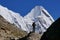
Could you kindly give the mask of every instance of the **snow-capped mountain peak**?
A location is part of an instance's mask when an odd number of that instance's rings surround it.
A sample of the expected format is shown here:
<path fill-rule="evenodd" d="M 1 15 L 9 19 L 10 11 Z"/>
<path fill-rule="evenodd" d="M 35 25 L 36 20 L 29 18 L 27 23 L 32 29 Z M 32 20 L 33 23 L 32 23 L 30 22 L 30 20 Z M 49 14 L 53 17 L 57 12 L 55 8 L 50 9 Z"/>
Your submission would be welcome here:
<path fill-rule="evenodd" d="M 30 11 L 32 12 L 30 12 L 25 16 L 23 17 L 18 13 L 12 11 L 7 8 L 0 5 L 0 15 L 5 19 L 12 24 L 14 24 L 19 28 L 29 33 L 29 32 L 33 30 L 33 26 L 32 25 L 34 21 L 36 25 L 35 28 L 35 32 L 41 33 L 45 32 L 48 27 L 54 22 L 54 20 L 48 12 L 41 6 L 37 6 Z M 47 21 L 48 21 L 48 22 L 47 23 Z"/>
<path fill-rule="evenodd" d="M 27 31 L 27 29 L 25 24 L 23 20 L 23 17 L 22 16 L 21 17 L 19 13 L 16 13 L 8 9 L 7 8 L 0 5 L 0 14 L 4 19 L 6 19 L 8 22 L 10 22 L 11 24 L 15 24 L 16 26 L 21 29 Z M 23 24 L 24 24 L 24 25 Z M 22 25 L 23 25 L 23 26 Z"/>
<path fill-rule="evenodd" d="M 41 13 L 40 14 L 41 9 L 40 11 L 40 6 L 37 6 L 30 11 L 32 12 L 29 12 L 25 17 L 24 15 L 25 19 L 28 15 L 31 19 L 36 17 L 40 15 Z"/>
<path fill-rule="evenodd" d="M 33 22 L 37 23 L 36 24 L 36 32 L 45 32 L 48 27 L 54 22 L 54 20 L 48 12 L 41 6 L 37 6 L 30 11 L 32 12 L 30 12 L 24 17 L 26 21 L 27 24 L 32 25 Z M 29 20 L 29 21 L 28 22 L 28 20 Z"/>

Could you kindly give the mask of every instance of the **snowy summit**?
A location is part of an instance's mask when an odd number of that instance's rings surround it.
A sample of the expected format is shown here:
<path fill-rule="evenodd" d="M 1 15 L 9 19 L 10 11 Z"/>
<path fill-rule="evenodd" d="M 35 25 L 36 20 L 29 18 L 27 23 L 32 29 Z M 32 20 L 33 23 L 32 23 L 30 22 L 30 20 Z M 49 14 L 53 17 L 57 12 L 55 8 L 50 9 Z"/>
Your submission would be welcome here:
<path fill-rule="evenodd" d="M 36 25 L 35 28 L 35 32 L 37 33 L 41 33 L 45 32 L 48 27 L 49 29 L 49 27 L 54 21 L 54 20 L 50 14 L 41 6 L 37 6 L 30 11 L 32 12 L 29 12 L 26 16 L 22 17 L 19 13 L 16 13 L 12 11 L 7 8 L 0 5 L 0 15 L 5 19 L 12 24 L 14 24 L 19 28 L 29 33 L 29 32 L 33 30 L 33 29 L 32 25 L 34 21 Z"/>

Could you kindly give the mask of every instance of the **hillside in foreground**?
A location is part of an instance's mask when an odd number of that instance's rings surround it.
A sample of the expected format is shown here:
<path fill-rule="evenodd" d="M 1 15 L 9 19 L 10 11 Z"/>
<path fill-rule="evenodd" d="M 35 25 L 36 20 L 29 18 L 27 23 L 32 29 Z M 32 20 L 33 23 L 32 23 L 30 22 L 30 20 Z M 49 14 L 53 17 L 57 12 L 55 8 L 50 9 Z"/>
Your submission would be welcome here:
<path fill-rule="evenodd" d="M 20 38 L 24 37 L 27 33 L 19 29 L 13 24 L 11 24 L 5 20 L 1 15 L 0 17 L 0 40 L 9 40 L 11 38 Z"/>

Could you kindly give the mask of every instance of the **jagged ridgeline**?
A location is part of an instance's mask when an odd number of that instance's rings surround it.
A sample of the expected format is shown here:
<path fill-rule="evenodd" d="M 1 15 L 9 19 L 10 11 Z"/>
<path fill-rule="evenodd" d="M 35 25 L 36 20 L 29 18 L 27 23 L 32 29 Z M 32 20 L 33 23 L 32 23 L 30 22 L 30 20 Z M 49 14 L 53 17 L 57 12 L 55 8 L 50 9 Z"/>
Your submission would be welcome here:
<path fill-rule="evenodd" d="M 29 33 L 30 32 L 33 30 L 32 23 L 35 22 L 36 26 L 35 31 L 36 33 L 40 33 L 43 34 L 46 30 L 54 21 L 54 20 L 51 15 L 46 11 L 48 10 L 44 10 L 46 9 L 41 6 L 37 6 L 32 9 L 26 16 L 23 17 L 19 14 L 21 13 L 17 13 L 12 11 L 5 7 L 1 5 L 0 6 L 0 15 L 5 19 L 7 19 L 5 20 L 12 24 L 15 24 L 18 28 L 23 30 Z M 48 22 L 47 23 L 47 21 L 48 21 Z"/>
<path fill-rule="evenodd" d="M 20 38 L 24 37 L 27 33 L 26 32 L 21 30 L 18 28 L 13 24 L 11 24 L 8 22 L 0 15 L 0 40 L 10 40 L 12 37 L 12 39 L 15 38 Z"/>

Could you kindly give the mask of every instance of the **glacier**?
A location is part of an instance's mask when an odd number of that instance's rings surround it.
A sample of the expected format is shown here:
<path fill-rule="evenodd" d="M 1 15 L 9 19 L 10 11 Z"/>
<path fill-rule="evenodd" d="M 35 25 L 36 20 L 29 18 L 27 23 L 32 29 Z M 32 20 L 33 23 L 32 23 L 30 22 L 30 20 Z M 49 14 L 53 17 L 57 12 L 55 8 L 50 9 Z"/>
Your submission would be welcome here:
<path fill-rule="evenodd" d="M 33 26 L 32 25 L 34 21 L 36 25 L 35 28 L 35 32 L 38 33 L 43 33 L 48 29 L 46 28 L 50 28 L 49 27 L 54 21 L 54 20 L 51 15 L 46 11 L 48 10 L 46 10 L 41 6 L 37 6 L 32 9 L 26 16 L 23 17 L 19 14 L 21 13 L 17 13 L 12 11 L 7 8 L 2 6 L 1 4 L 0 7 L 0 14 L 6 21 L 10 22 L 10 23 L 15 25 L 22 30 L 23 30 L 29 33 L 30 32 L 33 30 Z"/>

